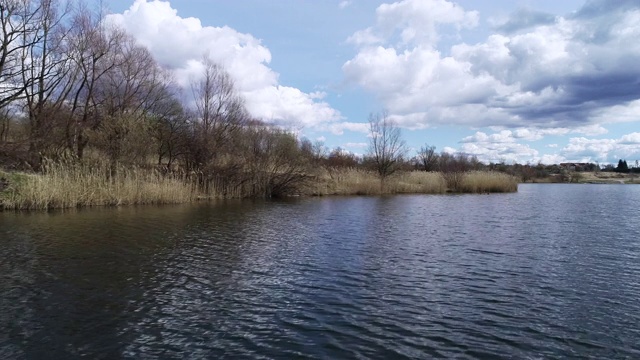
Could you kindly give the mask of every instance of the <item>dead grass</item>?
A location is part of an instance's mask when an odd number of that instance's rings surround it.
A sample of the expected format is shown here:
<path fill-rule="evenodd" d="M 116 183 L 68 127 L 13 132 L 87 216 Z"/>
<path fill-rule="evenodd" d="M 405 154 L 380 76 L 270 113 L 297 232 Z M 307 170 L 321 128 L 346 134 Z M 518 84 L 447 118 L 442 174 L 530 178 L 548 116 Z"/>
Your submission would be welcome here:
<path fill-rule="evenodd" d="M 469 193 L 489 193 L 512 192 L 517 191 L 518 184 L 518 180 L 516 177 L 503 173 L 487 171 L 472 171 L 464 174 L 464 175 L 459 186 L 458 192 Z"/>
<path fill-rule="evenodd" d="M 187 179 L 172 175 L 166 176 L 156 171 L 147 169 L 118 167 L 114 169 L 104 162 L 94 161 L 90 165 L 71 162 L 53 163 L 46 163 L 42 174 L 33 174 L 0 172 L 0 176 L 9 179 L 9 187 L 0 193 L 0 209 L 37 209 L 68 208 L 92 206 L 115 206 L 119 205 L 184 203 L 197 200 L 200 193 L 208 193 L 208 198 L 225 197 L 234 197 L 235 193 L 202 192 Z M 447 189 L 447 179 L 442 173 L 414 171 L 398 173 L 388 178 L 382 184 L 376 173 L 360 169 L 349 168 L 345 169 L 320 170 L 314 181 L 309 182 L 306 194 L 315 195 L 370 195 L 411 193 L 430 194 L 442 194 L 450 191 L 468 193 L 509 192 L 517 191 L 517 178 L 503 173 L 477 171 L 459 174 L 462 179 L 456 189 Z"/>
<path fill-rule="evenodd" d="M 316 182 L 312 185 L 310 190 L 312 195 L 372 195 L 381 193 L 381 184 L 379 178 L 372 172 L 360 169 L 352 168 L 345 168 L 341 169 L 333 169 L 329 171 L 322 170 L 316 178 Z"/>
<path fill-rule="evenodd" d="M 480 193 L 497 192 L 512 192 L 517 191 L 518 179 L 509 175 L 500 173 L 479 171 L 458 174 L 460 181 L 457 188 L 447 188 L 447 178 L 441 173 L 417 171 L 399 173 L 386 179 L 383 186 L 378 177 L 374 172 L 358 169 L 349 168 L 334 170 L 321 175 L 312 191 L 313 195 L 368 195 L 414 193 L 429 194 L 442 194 L 448 192 Z"/>
<path fill-rule="evenodd" d="M 156 171 L 143 169 L 118 167 L 113 176 L 110 167 L 103 163 L 85 164 L 63 163 L 46 163 L 42 174 L 22 174 L 19 182 L 10 182 L 9 189 L 4 190 L 1 200 L 1 207 L 8 209 L 43 209 L 94 206 L 108 206 L 138 204 L 157 204 L 182 203 L 194 200 L 196 196 L 190 185 L 178 178 L 170 176 L 164 176 Z"/>
<path fill-rule="evenodd" d="M 441 194 L 446 192 L 447 188 L 445 179 L 442 173 L 436 172 L 413 171 L 411 172 L 402 173 L 395 177 L 390 179 L 389 190 L 392 193 L 412 193 L 435 194 Z"/>
<path fill-rule="evenodd" d="M 611 172 L 604 172 L 601 171 L 597 172 L 586 172 L 572 173 L 579 175 L 579 181 L 576 182 L 585 183 L 591 183 L 616 184 L 636 184 L 640 182 L 640 176 L 637 174 L 626 174 Z"/>

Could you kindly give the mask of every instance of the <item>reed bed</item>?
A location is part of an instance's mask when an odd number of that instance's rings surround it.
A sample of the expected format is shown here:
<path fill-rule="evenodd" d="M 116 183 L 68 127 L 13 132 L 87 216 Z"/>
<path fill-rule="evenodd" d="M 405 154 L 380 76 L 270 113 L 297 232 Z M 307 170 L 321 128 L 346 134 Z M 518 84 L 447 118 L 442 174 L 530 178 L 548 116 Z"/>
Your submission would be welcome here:
<path fill-rule="evenodd" d="M 345 168 L 343 169 L 334 169 L 327 173 L 320 175 L 318 179 L 318 185 L 315 186 L 319 188 L 315 193 L 317 195 L 372 195 L 381 193 L 381 184 L 379 179 L 372 172 L 361 169 L 351 168 Z"/>
<path fill-rule="evenodd" d="M 469 193 L 491 193 L 512 192 L 516 192 L 518 187 L 518 180 L 516 177 L 503 173 L 488 171 L 472 171 L 465 174 L 462 179 L 458 192 Z"/>
<path fill-rule="evenodd" d="M 194 188 L 187 182 L 173 175 L 165 176 L 156 171 L 138 168 L 112 167 L 105 163 L 83 164 L 75 164 L 68 162 L 56 163 L 50 162 L 43 165 L 42 175 L 24 174 L 19 183 L 12 184 L 9 188 L 2 193 L 1 206 L 6 209 L 40 209 L 67 208 L 91 206 L 106 206 L 144 204 L 162 204 L 190 202 L 196 198 Z"/>
<path fill-rule="evenodd" d="M 411 193 L 434 194 L 440 194 L 445 193 L 447 189 L 445 180 L 442 173 L 436 172 L 412 171 L 410 172 L 401 173 L 394 177 L 390 178 L 388 184 L 386 184 L 389 193 Z"/>
<path fill-rule="evenodd" d="M 0 209 L 42 209 L 143 204 L 163 204 L 192 202 L 200 197 L 219 198 L 244 197 L 248 194 L 261 194 L 259 179 L 252 179 L 237 185 L 216 180 L 206 182 L 207 186 L 195 186 L 194 180 L 176 175 L 166 175 L 154 170 L 120 166 L 114 167 L 105 162 L 96 161 L 89 164 L 63 161 L 58 163 L 50 162 L 44 163 L 42 174 L 0 173 L 0 177 L 9 178 L 9 186 L 0 192 Z M 510 192 L 517 191 L 518 180 L 514 177 L 503 173 L 480 171 L 455 174 L 456 182 L 450 181 L 451 176 L 437 172 L 400 172 L 381 181 L 375 172 L 356 168 L 322 170 L 307 183 L 306 190 L 301 189 L 299 194 L 320 195 L 370 195 L 411 193 L 430 194 L 442 194 L 447 192 L 470 193 Z"/>
<path fill-rule="evenodd" d="M 442 176 L 440 173 L 415 171 L 411 172 L 402 172 L 388 178 L 382 183 L 375 172 L 361 169 L 351 168 L 335 169 L 319 176 L 318 180 L 312 190 L 312 194 L 317 195 L 371 195 L 388 194 L 411 193 L 440 194 L 446 192 L 446 185 Z"/>
<path fill-rule="evenodd" d="M 420 171 L 400 172 L 388 178 L 382 184 L 375 172 L 352 168 L 337 169 L 325 174 L 321 175 L 312 191 L 313 195 L 370 195 L 411 193 L 430 194 L 442 194 L 448 192 L 471 193 L 517 192 L 518 179 L 510 175 L 501 173 L 485 171 L 475 171 L 463 173 L 445 174 L 438 172 L 426 172 Z M 457 181 L 451 181 L 452 176 Z"/>

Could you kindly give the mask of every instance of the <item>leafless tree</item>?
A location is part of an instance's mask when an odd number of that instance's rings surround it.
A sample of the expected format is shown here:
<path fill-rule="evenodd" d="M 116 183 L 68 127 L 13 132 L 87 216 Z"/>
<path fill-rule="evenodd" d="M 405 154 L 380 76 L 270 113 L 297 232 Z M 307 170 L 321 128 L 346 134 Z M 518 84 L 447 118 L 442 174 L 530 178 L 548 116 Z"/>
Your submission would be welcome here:
<path fill-rule="evenodd" d="M 151 122 L 151 133 L 155 141 L 157 159 L 158 165 L 162 165 L 164 160 L 166 160 L 166 169 L 171 170 L 174 161 L 179 157 L 185 154 L 188 148 L 189 126 L 188 117 L 179 100 L 175 97 L 168 97 L 156 103 L 152 108 L 149 115 Z"/>
<path fill-rule="evenodd" d="M 98 112 L 92 127 L 92 134 L 94 139 L 100 142 L 99 146 L 101 150 L 105 151 L 114 167 L 117 162 L 124 160 L 136 162 L 143 161 L 153 148 L 149 134 L 151 126 L 152 108 L 170 94 L 167 89 L 171 81 L 169 73 L 161 68 L 152 56 L 148 49 L 140 45 L 130 35 L 125 35 L 117 45 L 115 49 L 107 54 L 106 64 L 113 64 L 110 70 L 106 71 L 96 82 L 94 96 Z M 136 143 L 131 143 L 132 139 L 136 139 Z"/>
<path fill-rule="evenodd" d="M 247 115 L 242 97 L 237 93 L 234 83 L 230 76 L 221 65 L 215 63 L 206 56 L 203 61 L 204 65 L 204 71 L 201 78 L 191 84 L 192 93 L 195 104 L 195 120 L 198 136 L 199 149 L 196 162 L 202 165 L 210 164 L 219 154 L 224 147 L 228 144 L 234 133 L 246 123 Z"/>
<path fill-rule="evenodd" d="M 4 0 L 0 2 L 0 25 L 2 34 L 0 41 L 0 109 L 6 106 L 10 103 L 21 98 L 26 90 L 26 85 L 23 81 L 23 73 L 26 69 L 21 66 L 21 59 L 25 52 L 33 46 L 38 38 L 30 36 L 36 31 L 38 17 L 40 15 L 42 3 L 36 4 L 22 0 Z"/>
<path fill-rule="evenodd" d="M 369 134 L 370 138 L 368 155 L 372 162 L 375 169 L 383 183 L 386 178 L 398 170 L 407 152 L 406 144 L 401 136 L 401 131 L 394 121 L 391 120 L 387 111 L 384 111 L 369 115 Z"/>
<path fill-rule="evenodd" d="M 438 159 L 438 155 L 435 152 L 435 146 L 430 146 L 426 143 L 418 152 L 418 159 L 424 171 L 432 171 L 436 170 L 437 163 Z"/>
<path fill-rule="evenodd" d="M 30 154 L 35 155 L 33 160 L 38 162 L 40 153 L 43 149 L 44 144 L 52 139 L 50 131 L 57 126 L 52 122 L 62 107 L 74 81 L 65 47 L 68 31 L 65 22 L 69 13 L 68 3 L 63 3 L 57 0 L 24 0 L 22 10 L 24 14 L 33 14 L 31 18 L 32 24 L 28 31 L 22 32 L 20 42 L 31 46 L 23 47 L 20 56 L 20 72 L 24 89 L 23 95 L 30 131 Z"/>
<path fill-rule="evenodd" d="M 11 119 L 8 110 L 4 109 L 0 109 L 0 145 L 1 145 L 6 142 L 9 136 L 9 132 L 11 123 Z"/>
<path fill-rule="evenodd" d="M 147 48 L 137 43 L 133 37 L 125 34 L 117 39 L 117 47 L 107 55 L 113 57 L 107 61 L 111 68 L 99 79 L 96 94 L 101 109 L 105 116 L 113 117 L 124 113 L 142 115 L 158 101 L 167 95 L 166 87 L 171 81 L 170 74 L 159 66 Z"/>
<path fill-rule="evenodd" d="M 88 142 L 86 134 L 87 129 L 98 124 L 99 116 L 98 100 L 96 96 L 97 88 L 102 77 L 117 66 L 117 58 L 114 54 L 119 44 L 123 42 L 126 35 L 121 29 L 113 28 L 108 28 L 102 22 L 102 7 L 96 11 L 92 11 L 81 3 L 73 18 L 72 28 L 68 43 L 68 52 L 76 72 L 76 80 L 70 97 L 71 116 L 66 126 L 67 147 L 74 152 L 81 159 Z"/>

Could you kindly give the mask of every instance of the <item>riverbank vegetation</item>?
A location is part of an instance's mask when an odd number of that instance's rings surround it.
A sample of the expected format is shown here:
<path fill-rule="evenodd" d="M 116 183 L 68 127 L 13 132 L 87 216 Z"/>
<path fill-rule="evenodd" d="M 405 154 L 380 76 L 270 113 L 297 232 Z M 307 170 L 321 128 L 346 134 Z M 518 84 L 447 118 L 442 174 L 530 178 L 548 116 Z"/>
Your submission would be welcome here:
<path fill-rule="evenodd" d="M 7 180 L 7 186 L 0 193 L 0 205 L 5 209 L 40 209 L 147 204 L 183 203 L 206 198 L 232 198 L 255 197 L 254 189 L 261 186 L 254 180 L 243 184 L 235 183 L 231 186 L 227 179 L 210 182 L 206 188 L 200 187 L 196 178 L 175 174 L 165 174 L 160 171 L 138 168 L 120 167 L 115 173 L 109 164 L 89 166 L 75 163 L 47 163 L 41 173 L 30 173 L 0 172 L 0 177 Z M 507 192 L 517 191 L 517 178 L 506 174 L 482 171 L 474 171 L 460 174 L 461 180 L 458 188 L 448 188 L 446 176 L 441 172 L 403 171 L 388 177 L 383 184 L 375 171 L 361 168 L 343 168 L 318 171 L 316 176 L 307 176 L 305 180 L 293 182 L 284 195 L 322 196 L 331 195 L 369 195 L 418 193 L 425 194 L 444 194 L 449 192 L 472 193 Z M 261 191 L 267 190 L 262 186 Z"/>
<path fill-rule="evenodd" d="M 19 209 L 186 202 L 196 199 L 266 197 L 301 195 L 471 192 L 516 191 L 516 179 L 477 171 L 487 170 L 474 158 L 463 155 L 440 154 L 437 166 L 422 167 L 411 158 L 396 126 L 384 112 L 370 115 L 370 150 L 362 157 L 313 143 L 274 123 L 252 118 L 226 69 L 204 56 L 201 62 L 201 74 L 189 84 L 180 86 L 174 80 L 171 71 L 158 64 L 148 49 L 114 24 L 105 23 L 103 9 L 93 10 L 83 1 L 33 0 L 0 2 L 1 57 L 0 63 L 0 208 Z"/>

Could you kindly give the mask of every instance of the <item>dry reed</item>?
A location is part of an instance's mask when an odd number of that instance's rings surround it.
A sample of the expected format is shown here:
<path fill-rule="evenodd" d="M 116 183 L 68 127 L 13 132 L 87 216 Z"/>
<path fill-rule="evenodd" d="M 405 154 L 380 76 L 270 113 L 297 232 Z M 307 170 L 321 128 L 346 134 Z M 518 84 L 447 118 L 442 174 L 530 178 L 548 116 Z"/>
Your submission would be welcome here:
<path fill-rule="evenodd" d="M 518 180 L 516 177 L 503 173 L 488 171 L 472 171 L 465 174 L 462 179 L 458 192 L 471 193 L 486 193 L 513 192 L 517 191 L 518 184 Z"/>
<path fill-rule="evenodd" d="M 6 209 L 41 209 L 138 204 L 161 204 L 189 202 L 197 198 L 190 184 L 175 176 L 164 176 L 156 171 L 137 168 L 112 167 L 100 162 L 91 165 L 66 162 L 58 163 L 48 162 L 43 165 L 43 171 L 41 175 L 24 175 L 22 180 L 2 195 L 2 206 Z"/>
<path fill-rule="evenodd" d="M 437 194 L 444 193 L 446 190 L 444 179 L 440 173 L 415 171 L 411 172 L 402 172 L 388 178 L 382 183 L 375 172 L 360 169 L 350 168 L 343 169 L 334 169 L 326 173 L 319 176 L 316 184 L 312 190 L 313 195 L 372 195 L 406 193 L 414 193 Z"/>
<path fill-rule="evenodd" d="M 8 173 L 2 176 L 11 176 L 9 188 L 0 193 L 0 209 L 40 209 L 137 204 L 154 204 L 183 203 L 196 200 L 199 193 L 207 194 L 209 198 L 224 197 L 238 197 L 247 192 L 246 186 L 255 187 L 255 182 L 239 187 L 223 187 L 214 181 L 210 189 L 203 189 L 193 185 L 192 180 L 174 175 L 164 175 L 154 170 L 119 166 L 115 168 L 104 162 L 97 161 L 91 165 L 65 161 L 58 163 L 46 162 L 41 175 Z M 411 193 L 432 194 L 442 194 L 450 191 L 468 193 L 510 192 L 517 191 L 518 180 L 514 177 L 503 173 L 481 171 L 476 171 L 460 174 L 461 180 L 456 188 L 447 188 L 447 178 L 442 173 L 414 171 L 410 172 L 400 172 L 381 181 L 375 172 L 353 168 L 322 170 L 309 185 L 306 193 L 314 195 L 369 195 Z"/>
<path fill-rule="evenodd" d="M 319 176 L 317 183 L 312 190 L 312 194 L 317 195 L 368 195 L 414 193 L 427 194 L 442 194 L 448 192 L 477 193 L 504 192 L 512 192 L 517 191 L 518 179 L 507 174 L 484 171 L 475 171 L 456 174 L 458 180 L 453 188 L 446 174 L 438 172 L 426 172 L 420 171 L 400 172 L 388 178 L 382 184 L 375 172 L 351 168 L 345 169 L 336 169 Z"/>

